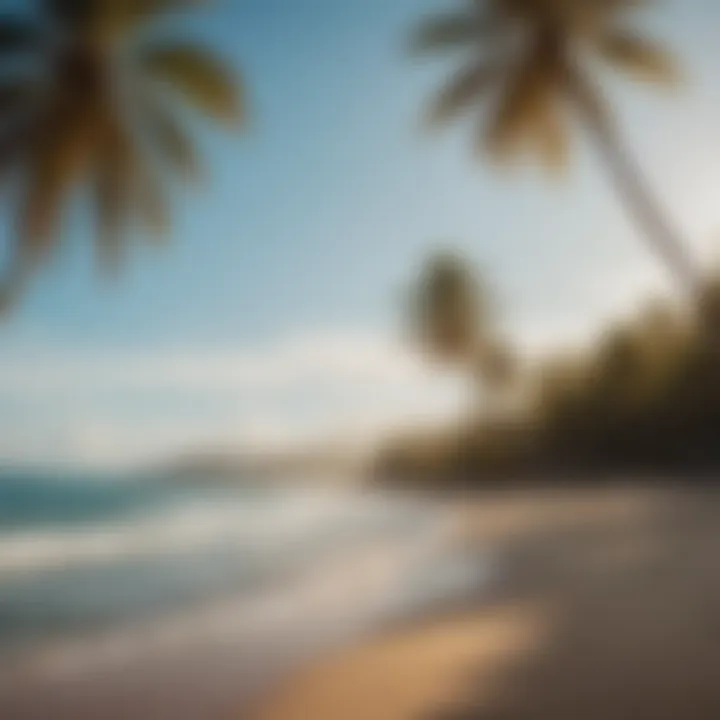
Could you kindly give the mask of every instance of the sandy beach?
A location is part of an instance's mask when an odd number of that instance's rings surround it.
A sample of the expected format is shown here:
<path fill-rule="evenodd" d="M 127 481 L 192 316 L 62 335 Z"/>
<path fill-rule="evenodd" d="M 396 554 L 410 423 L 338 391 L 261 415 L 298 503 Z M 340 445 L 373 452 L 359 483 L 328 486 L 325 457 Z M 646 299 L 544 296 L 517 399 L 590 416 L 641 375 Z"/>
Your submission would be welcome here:
<path fill-rule="evenodd" d="M 43 680 L 0 675 L 0 717 L 4 720 L 95 720 L 171 720 L 515 720 L 718 720 L 720 705 L 720 492 L 710 489 L 654 489 L 632 486 L 607 488 L 488 492 L 443 503 L 443 540 L 479 565 L 491 561 L 474 590 L 436 595 L 410 612 L 385 614 L 387 580 L 413 593 L 397 570 L 414 564 L 413 556 L 430 561 L 439 537 L 428 536 L 429 548 L 419 546 L 413 535 L 398 544 L 378 543 L 307 576 L 292 598 L 280 594 L 274 604 L 229 601 L 152 628 L 155 650 L 148 629 L 101 646 L 95 641 L 48 654 Z"/>
<path fill-rule="evenodd" d="M 474 609 L 465 607 L 407 627 L 333 655 L 295 675 L 255 713 L 240 712 L 235 716 L 264 720 L 458 720 L 482 719 L 583 720 L 633 719 L 708 720 L 720 717 L 720 495 L 713 490 L 650 490 L 636 489 L 499 494 L 459 507 L 459 530 L 466 541 L 498 549 L 504 569 L 491 591 Z"/>
<path fill-rule="evenodd" d="M 114 719 L 191 720 L 224 717 L 274 689 L 292 671 L 437 602 L 467 594 L 466 584 L 484 584 L 483 561 L 457 551 L 457 512 L 445 502 L 348 491 L 323 491 L 307 488 L 294 494 L 271 495 L 249 504 L 244 494 L 225 494 L 209 508 L 194 496 L 165 516 L 150 516 L 144 525 L 136 521 L 41 537 L 22 535 L 6 538 L 0 554 L 0 602 L 6 635 L 0 638 L 0 719 L 5 720 L 44 720 L 48 717 L 77 720 Z M 184 589 L 200 599 L 180 603 L 175 596 Z M 160 596 L 161 604 L 142 605 Z M 21 631 L 32 633 L 22 645 Z"/>

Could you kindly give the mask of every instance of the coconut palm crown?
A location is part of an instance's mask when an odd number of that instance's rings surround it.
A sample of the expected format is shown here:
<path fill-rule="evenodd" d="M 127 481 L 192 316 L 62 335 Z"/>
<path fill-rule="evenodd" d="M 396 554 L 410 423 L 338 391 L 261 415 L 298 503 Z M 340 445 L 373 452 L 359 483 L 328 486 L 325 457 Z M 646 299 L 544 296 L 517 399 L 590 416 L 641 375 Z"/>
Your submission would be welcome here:
<path fill-rule="evenodd" d="M 4 291 L 6 301 L 22 290 L 29 273 L 51 254 L 61 239 L 63 218 L 68 205 L 78 194 L 89 200 L 97 220 L 97 246 L 102 260 L 112 266 L 118 262 L 130 222 L 137 222 L 154 236 L 165 234 L 169 224 L 168 182 L 172 177 L 195 178 L 201 167 L 188 122 L 192 111 L 230 127 L 243 120 L 243 106 L 239 82 L 229 68 L 205 46 L 179 36 L 161 23 L 205 3 L 195 0 L 37 0 L 35 12 L 0 17 L 0 166 L 6 179 L 12 181 L 13 207 L 17 207 L 17 230 Z"/>
<path fill-rule="evenodd" d="M 606 163 L 618 190 L 656 253 L 660 256 L 686 291 L 695 294 L 699 279 L 685 246 L 665 220 L 617 132 L 606 97 L 595 78 L 603 65 L 642 80 L 673 84 L 680 77 L 674 59 L 663 46 L 644 37 L 633 28 L 634 12 L 648 3 L 643 0 L 459 0 L 456 9 L 425 19 L 411 38 L 414 52 L 457 52 L 459 67 L 432 101 L 428 118 L 431 125 L 439 125 L 471 113 L 476 117 L 475 146 L 497 160 L 508 161 L 526 153 L 541 160 L 548 168 L 561 168 L 568 160 L 570 120 L 574 118 L 587 129 Z"/>

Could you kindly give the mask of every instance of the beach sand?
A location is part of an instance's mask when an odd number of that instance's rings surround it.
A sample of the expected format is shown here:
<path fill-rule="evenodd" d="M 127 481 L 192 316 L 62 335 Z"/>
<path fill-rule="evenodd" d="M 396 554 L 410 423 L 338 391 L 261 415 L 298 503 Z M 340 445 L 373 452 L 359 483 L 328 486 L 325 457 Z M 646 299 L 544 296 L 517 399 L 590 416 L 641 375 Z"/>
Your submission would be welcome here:
<path fill-rule="evenodd" d="M 404 627 L 331 656 L 293 676 L 254 713 L 240 710 L 235 717 L 263 720 L 693 720 L 720 719 L 720 492 L 711 489 L 687 491 L 616 488 L 605 490 L 519 492 L 490 495 L 458 505 L 458 527 L 460 540 L 498 551 L 502 571 L 488 594 L 468 607 Z"/>
<path fill-rule="evenodd" d="M 487 582 L 473 595 L 430 603 L 413 617 L 395 618 L 380 630 L 373 624 L 345 629 L 343 617 L 357 617 L 369 597 L 356 591 L 354 580 L 366 585 L 362 567 L 356 561 L 344 561 L 346 579 L 329 594 L 322 578 L 309 579 L 304 622 L 273 623 L 271 637 L 266 628 L 229 637 L 222 608 L 211 608 L 202 641 L 179 644 L 178 651 L 87 670 L 49 682 L 20 684 L 0 673 L 0 719 L 5 720 L 146 720 L 578 720 L 718 720 L 720 716 L 720 491 L 697 489 L 690 491 L 614 487 L 602 490 L 580 489 L 491 492 L 451 502 L 449 542 L 467 549 L 469 557 L 492 561 Z M 231 603 L 230 620 L 238 610 Z"/>

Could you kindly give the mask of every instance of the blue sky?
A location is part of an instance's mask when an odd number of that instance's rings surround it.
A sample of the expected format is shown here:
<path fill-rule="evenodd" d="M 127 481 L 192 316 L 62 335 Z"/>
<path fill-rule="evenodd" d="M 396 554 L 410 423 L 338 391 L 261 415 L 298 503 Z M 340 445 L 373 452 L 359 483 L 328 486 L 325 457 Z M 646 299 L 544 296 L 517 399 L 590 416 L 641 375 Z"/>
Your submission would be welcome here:
<path fill-rule="evenodd" d="M 135 246 L 123 277 L 111 284 L 96 275 L 85 219 L 80 209 L 69 221 L 63 250 L 36 282 L 22 308 L 0 327 L 0 456 L 6 459 L 79 462 L 153 457 L 214 443 L 224 445 L 382 425 L 458 408 L 459 381 L 426 373 L 401 345 L 402 288 L 428 251 L 441 244 L 461 248 L 483 269 L 499 292 L 508 328 L 523 346 L 535 348 L 586 337 L 603 319 L 630 309 L 635 299 L 669 284 L 622 211 L 590 149 L 580 139 L 572 168 L 565 179 L 549 181 L 532 166 L 501 174 L 472 157 L 467 125 L 431 138 L 419 129 L 424 98 L 448 72 L 443 62 L 409 60 L 402 48 L 408 30 L 424 12 L 445 5 L 441 0 L 223 0 L 185 26 L 217 47 L 244 74 L 252 124 L 243 137 L 202 130 L 209 175 L 202 192 L 177 193 L 173 237 L 166 247 Z M 679 225 L 705 259 L 716 255 L 720 237 L 720 6 L 713 0 L 669 0 L 655 9 L 648 26 L 680 52 L 688 83 L 671 96 L 631 84 L 611 83 L 608 87 L 631 146 Z"/>

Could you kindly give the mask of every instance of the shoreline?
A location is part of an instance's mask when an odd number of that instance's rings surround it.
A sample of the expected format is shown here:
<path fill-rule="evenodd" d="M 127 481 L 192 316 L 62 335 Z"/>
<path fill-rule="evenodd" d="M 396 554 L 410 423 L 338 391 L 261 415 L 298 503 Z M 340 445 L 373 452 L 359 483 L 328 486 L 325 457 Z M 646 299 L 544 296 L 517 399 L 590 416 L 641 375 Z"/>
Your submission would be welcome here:
<path fill-rule="evenodd" d="M 706 488 L 675 490 L 631 486 L 622 488 L 548 488 L 509 492 L 489 492 L 448 503 L 449 532 L 447 540 L 476 558 L 498 558 L 487 583 L 452 598 L 434 596 L 405 615 L 347 625 L 347 616 L 332 617 L 319 601 L 322 574 L 308 584 L 319 594 L 304 598 L 316 620 L 275 627 L 272 639 L 261 634 L 239 646 L 237 639 L 177 650 L 158 662 L 120 662 L 118 672 L 101 672 L 34 688 L 7 688 L 0 696 L 0 716 L 5 720 L 86 719 L 221 720 L 459 720 L 491 718 L 498 707 L 509 720 L 604 720 L 626 716 L 619 713 L 563 715 L 563 703 L 588 699 L 600 709 L 607 700 L 599 689 L 617 687 L 611 696 L 623 699 L 618 683 L 637 689 L 638 696 L 624 699 L 653 714 L 634 713 L 633 720 L 706 720 L 720 716 L 720 693 L 707 670 L 720 667 L 720 638 L 717 625 L 720 594 L 720 492 Z M 718 709 L 717 715 L 677 713 L 679 689 L 690 688 L 704 711 Z M 332 607 L 346 609 L 350 599 L 363 606 L 350 581 L 363 570 L 349 562 L 343 600 Z M 520 685 L 534 710 L 508 705 Z M 642 688 L 661 687 L 657 702 Z M 578 688 L 573 700 L 564 694 L 568 686 Z M 664 708 L 674 708 L 675 716 L 663 715 Z"/>
<path fill-rule="evenodd" d="M 713 489 L 683 491 L 638 489 L 488 495 L 480 505 L 465 506 L 460 523 L 473 541 L 497 546 L 509 569 L 493 593 L 474 608 L 454 611 L 436 619 L 425 619 L 334 654 L 295 674 L 250 720 L 494 720 L 613 720 L 626 717 L 635 720 L 709 720 L 720 716 L 720 689 L 717 685 L 717 669 L 720 665 L 720 492 Z"/>
<path fill-rule="evenodd" d="M 57 640 L 0 661 L 0 716 L 5 720 L 28 720 L 52 717 L 86 720 L 134 717 L 161 719 L 222 717 L 226 706 L 235 706 L 242 695 L 242 704 L 253 704 L 296 668 L 306 666 L 334 649 L 366 636 L 397 608 L 415 599 L 415 581 L 441 560 L 447 527 L 454 527 L 454 512 L 443 504 L 434 504 L 425 510 L 398 506 L 399 515 L 381 508 L 380 519 L 357 520 L 368 527 L 357 538 L 351 537 L 347 545 L 336 545 L 306 566 L 292 567 L 284 579 L 242 594 L 211 600 L 205 605 L 95 634 Z"/>

